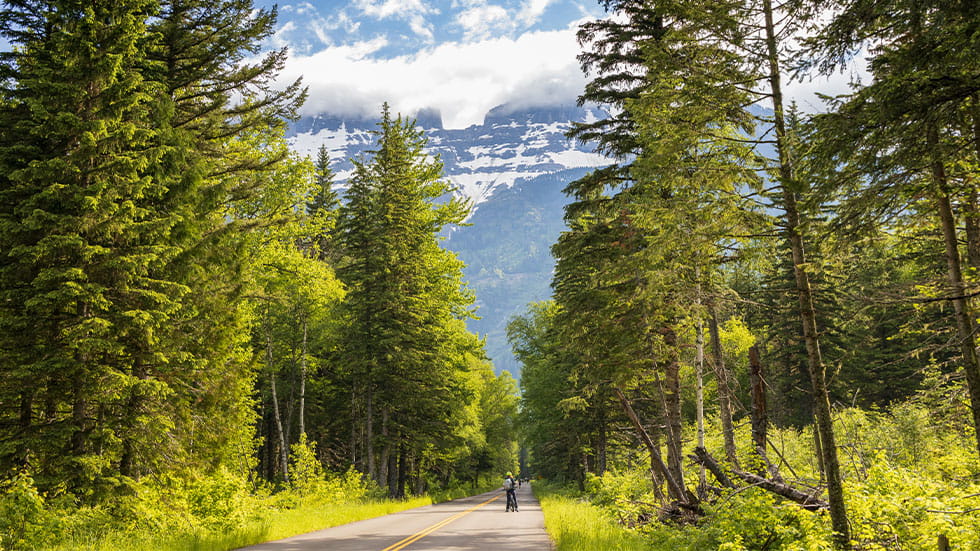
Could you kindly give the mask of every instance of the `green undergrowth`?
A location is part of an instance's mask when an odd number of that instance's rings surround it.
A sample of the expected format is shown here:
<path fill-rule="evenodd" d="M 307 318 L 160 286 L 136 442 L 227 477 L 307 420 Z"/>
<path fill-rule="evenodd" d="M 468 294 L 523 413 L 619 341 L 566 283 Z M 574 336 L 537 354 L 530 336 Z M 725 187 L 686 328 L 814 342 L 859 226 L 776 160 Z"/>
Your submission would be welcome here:
<path fill-rule="evenodd" d="M 837 427 L 853 548 L 860 551 L 937 550 L 940 535 L 947 537 L 953 550 L 980 550 L 980 472 L 972 433 L 943 426 L 923 407 L 902 404 L 885 413 L 851 409 L 838 412 Z M 615 468 L 601 476 L 588 475 L 583 491 L 567 486 L 536 484 L 546 519 L 546 527 L 560 550 L 611 549 L 661 551 L 828 551 L 833 550 L 830 518 L 826 512 L 810 512 L 767 491 L 742 483 L 738 489 L 709 494 L 702 502 L 705 514 L 697 519 L 663 521 L 646 468 Z M 803 488 L 820 485 L 810 430 L 773 429 L 769 436 L 779 450 L 780 471 L 787 481 Z M 717 434 L 708 438 L 708 448 L 717 458 L 724 457 L 723 445 Z M 688 487 L 694 492 L 699 477 L 697 467 L 688 463 L 685 475 Z M 739 450 L 743 468 L 752 470 L 750 449 Z M 746 435 L 738 434 L 740 442 L 749 440 Z M 708 485 L 717 483 L 707 474 Z"/>
<path fill-rule="evenodd" d="M 588 551 L 601 550 L 638 551 L 651 549 L 645 539 L 640 535 L 618 524 L 609 512 L 592 505 L 585 499 L 562 487 L 542 482 L 538 482 L 532 485 L 535 496 L 539 499 L 545 519 L 545 527 L 555 546 L 555 551 Z"/>
<path fill-rule="evenodd" d="M 251 482 L 244 475 L 221 469 L 203 476 L 159 476 L 128 482 L 128 490 L 116 498 L 96 505 L 83 505 L 65 495 L 44 495 L 38 492 L 28 472 L 18 473 L 0 488 L 0 551 L 223 551 L 287 537 L 486 491 L 496 487 L 495 479 L 485 478 L 478 484 L 457 484 L 430 494 L 401 500 L 384 499 L 382 491 L 356 471 L 341 473 L 324 473 L 314 459 L 310 449 L 297 445 L 293 450 L 292 478 L 290 483 L 276 488 Z"/>

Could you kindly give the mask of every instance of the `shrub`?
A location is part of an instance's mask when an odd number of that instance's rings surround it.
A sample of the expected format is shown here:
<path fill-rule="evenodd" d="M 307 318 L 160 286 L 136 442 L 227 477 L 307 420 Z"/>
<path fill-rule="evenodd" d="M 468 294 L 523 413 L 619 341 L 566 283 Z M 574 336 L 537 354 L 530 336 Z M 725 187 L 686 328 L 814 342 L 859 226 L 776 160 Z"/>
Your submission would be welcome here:
<path fill-rule="evenodd" d="M 25 471 L 17 471 L 13 477 L 0 485 L 0 549 L 16 550 L 33 548 L 35 544 L 40 543 L 52 518 L 45 506 L 45 500 L 39 493 L 30 474 Z"/>

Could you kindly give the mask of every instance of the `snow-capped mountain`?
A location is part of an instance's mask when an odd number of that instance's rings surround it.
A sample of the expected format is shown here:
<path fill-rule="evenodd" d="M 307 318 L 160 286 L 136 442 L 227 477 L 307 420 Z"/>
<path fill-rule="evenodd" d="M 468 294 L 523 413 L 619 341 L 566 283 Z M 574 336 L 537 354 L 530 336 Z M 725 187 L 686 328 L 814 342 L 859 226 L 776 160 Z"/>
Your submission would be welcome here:
<path fill-rule="evenodd" d="M 465 262 L 464 276 L 477 297 L 479 320 L 470 320 L 469 329 L 487 338 L 487 350 L 498 372 L 505 369 L 519 377 L 519 367 L 506 340 L 506 323 L 511 317 L 524 312 L 528 303 L 548 299 L 554 262 L 549 249 L 563 229 L 563 206 L 568 202 L 561 189 L 595 168 L 608 165 L 612 161 L 594 152 L 592 147 L 569 140 L 563 136 L 573 121 L 590 121 L 605 115 L 595 109 L 571 107 L 517 110 L 500 107 L 487 114 L 483 123 L 463 129 L 445 129 L 437 112 L 427 111 L 416 114 L 416 124 L 424 130 L 431 154 L 438 154 L 444 164 L 444 174 L 455 186 L 459 195 L 470 198 L 475 206 L 468 224 L 453 231 L 443 243 Z M 377 128 L 377 120 L 322 115 L 298 120 L 287 136 L 293 150 L 313 157 L 322 144 L 329 149 L 338 187 L 343 187 L 352 170 L 351 158 L 373 147 L 375 137 L 369 132 Z"/>
<path fill-rule="evenodd" d="M 476 209 L 498 190 L 512 187 L 516 182 L 569 169 L 592 168 L 608 165 L 609 159 L 592 151 L 592 147 L 571 141 L 564 136 L 572 121 L 592 121 L 602 114 L 593 109 L 570 107 L 513 111 L 501 106 L 487 113 L 483 124 L 461 129 L 444 129 L 438 111 L 422 111 L 414 118 L 428 139 L 430 154 L 439 155 L 444 164 L 444 173 L 461 196 L 471 199 Z M 376 121 L 356 118 L 319 115 L 302 119 L 292 126 L 288 139 L 291 146 L 297 152 L 315 157 L 320 145 L 326 145 L 329 150 L 337 182 L 343 187 L 353 168 L 349 159 L 372 146 L 374 138 L 369 132 L 376 128 Z"/>

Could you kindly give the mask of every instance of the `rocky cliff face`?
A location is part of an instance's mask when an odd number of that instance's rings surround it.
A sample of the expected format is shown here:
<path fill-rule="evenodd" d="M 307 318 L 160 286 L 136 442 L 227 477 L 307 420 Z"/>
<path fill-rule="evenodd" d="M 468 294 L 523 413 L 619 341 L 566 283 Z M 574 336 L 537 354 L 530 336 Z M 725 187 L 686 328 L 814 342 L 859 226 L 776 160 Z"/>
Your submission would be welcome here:
<path fill-rule="evenodd" d="M 483 124 L 461 129 L 445 129 L 437 111 L 423 111 L 414 118 L 429 140 L 429 152 L 443 159 L 445 176 L 455 185 L 456 193 L 473 201 L 474 209 L 468 224 L 449 233 L 444 244 L 466 262 L 465 277 L 476 294 L 481 319 L 468 322 L 471 330 L 487 338 L 487 350 L 498 371 L 506 369 L 518 377 L 519 368 L 506 341 L 505 329 L 508 318 L 523 311 L 527 303 L 549 298 L 553 261 L 549 250 L 563 228 L 563 208 L 567 201 L 561 190 L 569 183 L 597 167 L 608 165 L 612 161 L 592 151 L 592 147 L 571 141 L 563 136 L 573 121 L 589 121 L 604 115 L 592 109 L 571 107 L 526 110 L 500 107 L 487 114 Z M 377 121 L 322 115 L 302 119 L 293 125 L 288 136 L 292 149 L 313 156 L 322 144 L 329 149 L 340 188 L 353 169 L 349 159 L 373 146 L 372 131 Z"/>

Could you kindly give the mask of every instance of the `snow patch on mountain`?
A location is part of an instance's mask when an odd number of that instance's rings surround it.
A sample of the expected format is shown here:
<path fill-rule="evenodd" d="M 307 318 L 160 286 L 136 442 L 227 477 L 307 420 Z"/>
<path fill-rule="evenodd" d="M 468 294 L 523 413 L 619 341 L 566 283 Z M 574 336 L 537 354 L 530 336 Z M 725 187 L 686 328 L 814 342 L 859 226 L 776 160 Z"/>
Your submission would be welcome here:
<path fill-rule="evenodd" d="M 430 110 L 419 113 L 415 121 L 423 129 L 428 140 L 427 153 L 440 158 L 444 164 L 444 175 L 452 183 L 456 194 L 471 201 L 475 209 L 500 190 L 512 188 L 517 182 L 570 169 L 595 168 L 609 165 L 613 160 L 594 152 L 591 145 L 579 143 L 564 137 L 573 122 L 590 122 L 604 117 L 594 109 L 564 106 L 555 108 L 512 111 L 505 107 L 498 107 L 487 114 L 483 123 L 462 129 L 444 129 L 438 112 Z M 354 168 L 349 160 L 373 147 L 375 136 L 370 132 L 377 128 L 377 121 L 319 115 L 301 119 L 294 124 L 287 135 L 290 147 L 299 154 L 314 157 L 322 144 L 329 150 L 338 187 L 344 187 Z"/>

